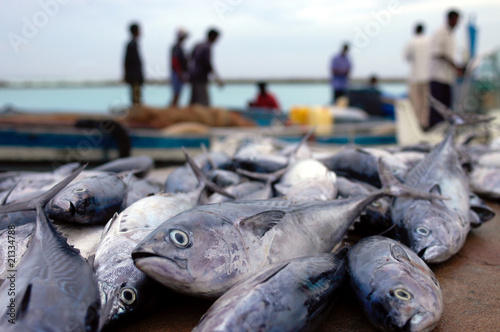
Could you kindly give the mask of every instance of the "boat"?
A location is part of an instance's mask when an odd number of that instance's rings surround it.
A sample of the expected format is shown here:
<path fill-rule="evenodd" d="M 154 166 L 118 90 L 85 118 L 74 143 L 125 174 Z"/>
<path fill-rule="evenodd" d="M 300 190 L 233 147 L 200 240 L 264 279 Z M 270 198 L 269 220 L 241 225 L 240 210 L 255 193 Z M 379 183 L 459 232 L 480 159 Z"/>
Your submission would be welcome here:
<path fill-rule="evenodd" d="M 231 113 L 236 112 L 237 117 L 242 119 L 244 127 L 222 127 L 190 122 L 177 123 L 160 129 L 141 122 L 124 122 L 122 116 L 72 113 L 57 114 L 15 111 L 10 111 L 0 115 L 0 157 L 1 161 L 24 162 L 51 162 L 64 163 L 77 161 L 100 162 L 130 155 L 147 155 L 159 162 L 177 162 L 184 161 L 182 147 L 192 154 L 200 153 L 203 145 L 209 147 L 216 141 L 220 141 L 228 137 L 244 136 L 251 137 L 270 137 L 291 142 L 300 141 L 314 126 L 314 133 L 309 140 L 311 144 L 325 147 L 349 144 L 366 145 L 396 144 L 396 134 L 394 121 L 383 117 L 372 117 L 362 121 L 356 120 L 347 122 L 339 117 L 338 122 L 333 122 L 326 125 L 318 124 L 291 124 L 288 115 L 258 110 L 227 111 Z M 249 127 L 244 123 L 254 123 Z"/>

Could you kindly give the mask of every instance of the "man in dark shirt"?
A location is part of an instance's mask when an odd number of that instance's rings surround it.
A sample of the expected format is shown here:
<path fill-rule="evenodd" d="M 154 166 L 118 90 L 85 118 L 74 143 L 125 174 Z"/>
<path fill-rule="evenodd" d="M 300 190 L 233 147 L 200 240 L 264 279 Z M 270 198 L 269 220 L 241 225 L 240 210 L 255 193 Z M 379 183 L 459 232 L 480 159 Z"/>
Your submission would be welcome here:
<path fill-rule="evenodd" d="M 173 90 L 173 96 L 171 106 L 176 107 L 181 93 L 184 81 L 187 80 L 188 71 L 187 64 L 187 60 L 183 48 L 183 41 L 187 38 L 188 34 L 184 29 L 180 28 L 177 32 L 177 40 L 171 51 L 171 83 Z"/>
<path fill-rule="evenodd" d="M 124 69 L 125 73 L 124 80 L 130 85 L 131 89 L 131 94 L 132 104 L 141 104 L 141 91 L 142 85 L 144 81 L 143 75 L 141 58 L 139 54 L 138 49 L 137 41 L 140 34 L 138 24 L 134 24 L 130 25 L 130 30 L 132 38 L 130 42 L 127 44 L 124 63 Z"/>
<path fill-rule="evenodd" d="M 222 81 L 219 78 L 213 66 L 211 59 L 211 48 L 212 46 L 218 38 L 219 32 L 214 29 L 210 29 L 208 32 L 206 41 L 196 45 L 191 55 L 189 72 L 190 70 L 190 79 L 192 90 L 190 105 L 199 104 L 207 106 L 210 105 L 207 86 L 209 75 L 212 74 L 217 83 L 221 86 L 223 85 Z"/>

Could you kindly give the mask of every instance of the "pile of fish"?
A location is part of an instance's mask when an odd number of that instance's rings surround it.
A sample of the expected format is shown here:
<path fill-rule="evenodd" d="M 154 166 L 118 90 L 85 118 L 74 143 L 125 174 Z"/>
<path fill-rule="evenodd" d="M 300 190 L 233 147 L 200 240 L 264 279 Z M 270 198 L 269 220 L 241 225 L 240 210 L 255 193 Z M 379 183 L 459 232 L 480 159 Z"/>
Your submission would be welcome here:
<path fill-rule="evenodd" d="M 195 327 L 194 331 L 313 331 L 327 316 L 340 289 L 350 286 L 370 322 L 378 329 L 390 331 L 427 331 L 436 326 L 443 312 L 443 298 L 438 281 L 427 264 L 445 262 L 462 248 L 469 231 L 494 217 L 494 212 L 478 196 L 494 199 L 500 198 L 500 152 L 489 148 L 456 143 L 457 126 L 451 124 L 446 136 L 437 146 L 422 145 L 383 149 L 347 147 L 339 152 L 314 154 L 304 142 L 291 144 L 263 138 L 244 140 L 232 156 L 217 152 L 204 153 L 193 158 L 186 154 L 187 163 L 173 170 L 163 184 L 147 174 L 153 169 L 153 161 L 145 156 L 120 159 L 90 170 L 78 164 L 63 165 L 51 172 L 5 172 L 0 174 L 0 254 L 1 331 L 98 331 L 143 318 L 171 291 L 197 297 L 217 299 Z M 346 246 L 346 237 L 351 230 L 363 238 Z"/>

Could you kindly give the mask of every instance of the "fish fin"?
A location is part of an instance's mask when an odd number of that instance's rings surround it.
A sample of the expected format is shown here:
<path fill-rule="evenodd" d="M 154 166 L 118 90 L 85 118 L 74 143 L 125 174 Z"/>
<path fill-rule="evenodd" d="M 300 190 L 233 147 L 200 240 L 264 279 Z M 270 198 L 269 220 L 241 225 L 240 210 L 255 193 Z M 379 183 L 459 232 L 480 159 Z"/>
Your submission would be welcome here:
<path fill-rule="evenodd" d="M 95 257 L 95 253 L 91 255 L 87 258 L 88 263 L 93 267 L 94 265 Z"/>
<path fill-rule="evenodd" d="M 469 218 L 471 227 L 476 228 L 482 225 L 482 222 L 479 216 L 476 212 L 471 209 L 470 211 L 469 209 Z"/>
<path fill-rule="evenodd" d="M 16 314 L 16 320 L 22 319 L 23 315 L 24 316 L 28 309 L 31 295 L 32 284 L 30 283 L 27 287 L 22 297 L 18 310 Z"/>
<path fill-rule="evenodd" d="M 441 195 L 442 193 L 441 188 L 439 184 L 435 184 L 429 191 L 429 192 L 437 195 Z"/>
<path fill-rule="evenodd" d="M 450 124 L 455 125 L 468 125 L 491 122 L 495 117 L 485 115 L 473 114 L 460 113 L 456 112 L 449 108 L 441 102 L 434 97 L 429 94 L 428 97 L 431 106 L 441 114 Z"/>
<path fill-rule="evenodd" d="M 6 195 L 3 199 L 0 205 L 5 205 L 7 201 L 8 198 L 17 185 L 17 182 L 12 186 L 11 190 L 10 188 Z"/>
<path fill-rule="evenodd" d="M 287 262 L 281 266 L 277 266 L 275 271 L 268 276 L 264 279 L 261 281 L 259 281 L 259 284 L 263 284 L 267 282 L 275 276 L 284 269 L 291 263 L 289 262 Z"/>
<path fill-rule="evenodd" d="M 205 187 L 211 190 L 229 198 L 233 199 L 237 198 L 235 196 L 231 194 L 224 190 L 208 179 L 206 177 L 201 170 L 196 164 L 192 158 L 189 155 L 183 147 L 182 149 L 183 151 L 187 161 L 189 165 L 193 171 L 198 180 L 199 183 Z"/>
<path fill-rule="evenodd" d="M 242 220 L 240 223 L 241 226 L 250 230 L 251 230 L 254 235 L 260 238 L 264 236 L 266 232 L 270 230 L 282 220 L 286 213 L 284 211 L 276 210 L 272 210 L 256 214 L 248 218 Z"/>
<path fill-rule="evenodd" d="M 86 164 L 77 169 L 46 192 L 39 196 L 28 201 L 24 202 L 14 203 L 0 206 L 0 214 L 3 213 L 23 211 L 34 210 L 36 209 L 37 205 L 45 206 L 51 199 L 79 175 L 83 169 L 88 165 Z"/>
<path fill-rule="evenodd" d="M 395 259 L 401 262 L 411 262 L 411 261 L 407 253 L 406 252 L 400 245 L 396 244 L 391 246 L 390 250 L 393 257 Z"/>
<path fill-rule="evenodd" d="M 398 180 L 384 161 L 384 158 L 379 158 L 378 162 L 379 174 L 380 179 L 383 187 L 382 191 L 389 195 L 393 196 L 402 197 L 410 197 L 416 199 L 435 200 L 433 199 L 443 200 L 448 198 L 442 196 L 432 192 L 425 192 L 405 185 Z"/>
<path fill-rule="evenodd" d="M 473 227 L 477 227 L 481 225 L 483 223 L 490 220 L 495 217 L 496 214 L 494 210 L 487 205 L 483 200 L 476 195 L 472 193 L 471 192 L 469 202 L 470 200 L 470 208 L 478 217 L 480 221 L 479 224 L 473 224 L 471 223 Z"/>
<path fill-rule="evenodd" d="M 207 159 L 207 160 L 211 166 L 214 170 L 218 169 L 217 165 L 215 163 L 209 153 L 207 149 L 207 148 L 203 142 L 201 145 L 201 148 Z"/>
<path fill-rule="evenodd" d="M 267 183 L 271 183 L 275 182 L 288 170 L 289 166 L 287 166 L 283 168 L 271 173 L 264 173 L 252 172 L 244 170 L 245 169 L 237 168 L 236 171 L 237 173 L 247 177 L 250 178 L 263 181 Z"/>
<path fill-rule="evenodd" d="M 112 226 L 116 221 L 118 219 L 119 215 L 117 212 L 115 212 L 111 219 L 108 222 L 103 230 L 101 237 L 101 240 L 106 235 Z"/>

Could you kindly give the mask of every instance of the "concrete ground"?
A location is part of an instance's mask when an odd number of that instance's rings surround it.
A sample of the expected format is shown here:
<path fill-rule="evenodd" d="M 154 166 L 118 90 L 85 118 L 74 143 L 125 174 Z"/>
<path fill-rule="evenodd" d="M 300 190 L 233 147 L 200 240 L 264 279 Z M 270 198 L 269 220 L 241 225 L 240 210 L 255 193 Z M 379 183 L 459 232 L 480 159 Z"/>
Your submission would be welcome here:
<path fill-rule="evenodd" d="M 437 277 L 443 289 L 444 304 L 444 313 L 438 325 L 434 331 L 443 332 L 470 331 L 500 331 L 500 205 L 491 202 L 490 206 L 495 209 L 497 216 L 480 227 L 471 231 L 464 246 L 457 255 L 443 263 L 431 266 Z M 191 330 L 210 306 L 211 302 L 182 296 L 175 294 L 165 300 L 165 306 L 152 313 L 144 319 L 128 326 L 120 331 L 131 332 L 173 331 L 178 332 Z M 318 331 L 374 331 L 354 299 L 350 290 L 345 288 L 340 295 L 331 313 L 320 327 Z"/>

